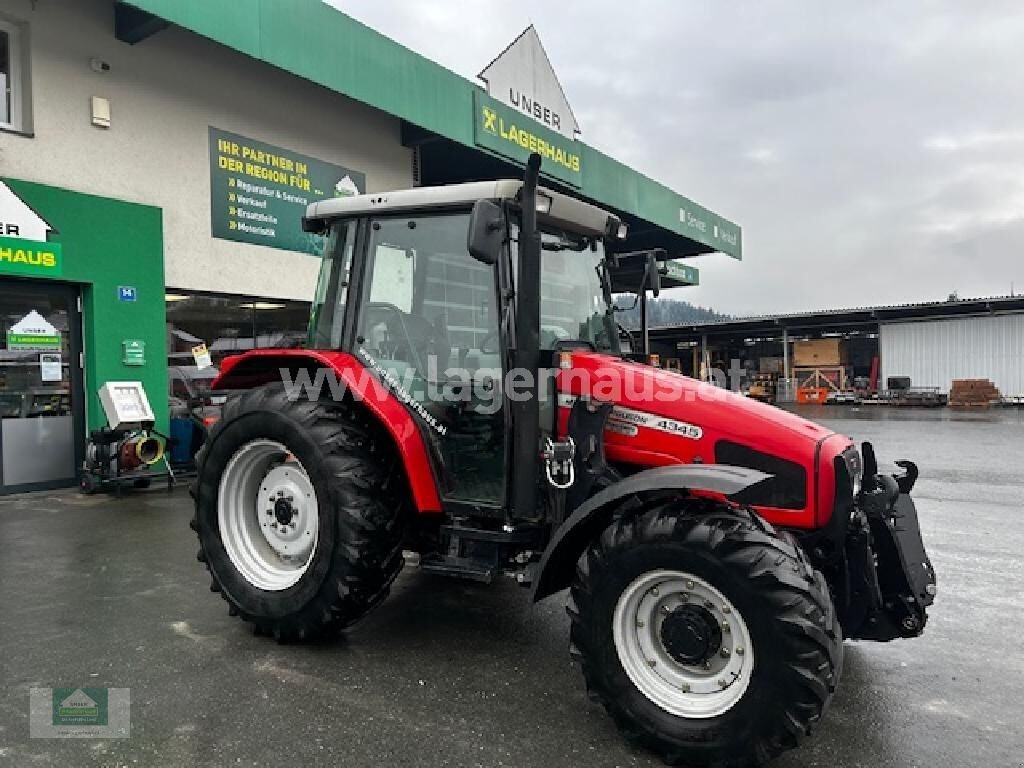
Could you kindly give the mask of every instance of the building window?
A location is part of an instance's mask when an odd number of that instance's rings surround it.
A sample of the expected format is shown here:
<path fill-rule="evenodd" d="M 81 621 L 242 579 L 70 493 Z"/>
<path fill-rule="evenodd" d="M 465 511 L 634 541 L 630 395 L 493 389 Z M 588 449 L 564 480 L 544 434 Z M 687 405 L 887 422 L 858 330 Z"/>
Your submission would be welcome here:
<path fill-rule="evenodd" d="M 200 344 L 206 344 L 214 364 L 218 365 L 225 357 L 258 348 L 289 348 L 303 345 L 306 339 L 311 303 L 279 299 L 205 294 L 168 288 L 166 295 L 169 364 L 173 366 L 193 365 L 192 348 Z"/>
<path fill-rule="evenodd" d="M 23 117 L 24 81 L 22 51 L 23 34 L 21 28 L 0 19 L 0 128 L 19 131 L 23 129 Z"/>

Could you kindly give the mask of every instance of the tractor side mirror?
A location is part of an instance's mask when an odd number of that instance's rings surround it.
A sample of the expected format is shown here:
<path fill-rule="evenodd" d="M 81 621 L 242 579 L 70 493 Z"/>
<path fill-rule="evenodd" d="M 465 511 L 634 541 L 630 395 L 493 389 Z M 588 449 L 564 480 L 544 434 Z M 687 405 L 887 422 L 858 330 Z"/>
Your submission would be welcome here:
<path fill-rule="evenodd" d="M 502 208 L 491 200 L 481 199 L 474 204 L 470 218 L 467 243 L 469 252 L 474 259 L 487 265 L 495 264 L 500 254 L 504 239 L 504 226 Z"/>
<path fill-rule="evenodd" d="M 655 299 L 659 296 L 661 288 L 661 276 L 659 264 L 656 254 L 652 251 L 647 254 L 646 276 L 647 287 L 651 290 Z"/>

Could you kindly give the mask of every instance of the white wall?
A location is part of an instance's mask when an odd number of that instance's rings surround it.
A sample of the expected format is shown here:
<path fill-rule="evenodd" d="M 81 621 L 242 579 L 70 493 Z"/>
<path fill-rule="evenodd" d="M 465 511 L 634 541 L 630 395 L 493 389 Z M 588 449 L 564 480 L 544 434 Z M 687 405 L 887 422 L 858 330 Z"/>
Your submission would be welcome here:
<path fill-rule="evenodd" d="M 911 376 L 913 386 L 929 386 L 948 391 L 954 379 L 987 378 L 993 382 L 1004 396 L 1024 395 L 1024 314 L 1015 314 L 901 323 L 882 323 L 880 330 L 880 354 L 883 386 L 889 376 Z"/>
<path fill-rule="evenodd" d="M 90 193 L 158 206 L 164 210 L 166 283 L 175 288 L 311 300 L 319 261 L 307 255 L 211 238 L 208 133 L 209 125 L 366 173 L 368 192 L 412 186 L 412 152 L 401 146 L 399 120 L 177 28 L 166 29 L 133 47 L 115 40 L 112 0 L 45 0 L 34 4 L 29 0 L 2 0 L 0 16 L 30 24 L 34 139 L 0 133 L 0 175 L 31 180 Z M 93 95 L 111 99 L 112 126 L 108 131 L 91 126 L 89 100 Z M 111 64 L 111 72 L 99 75 L 89 67 L 94 56 Z"/>

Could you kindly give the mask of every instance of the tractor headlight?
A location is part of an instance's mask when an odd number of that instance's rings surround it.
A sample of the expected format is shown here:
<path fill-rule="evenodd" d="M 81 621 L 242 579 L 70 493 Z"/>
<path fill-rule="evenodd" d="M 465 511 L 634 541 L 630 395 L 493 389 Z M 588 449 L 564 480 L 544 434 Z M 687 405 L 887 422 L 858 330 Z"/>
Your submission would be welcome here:
<path fill-rule="evenodd" d="M 843 453 L 843 457 L 849 474 L 851 479 L 852 488 L 854 497 L 858 496 L 862 490 L 863 478 L 863 461 L 860 453 L 854 446 Z"/>

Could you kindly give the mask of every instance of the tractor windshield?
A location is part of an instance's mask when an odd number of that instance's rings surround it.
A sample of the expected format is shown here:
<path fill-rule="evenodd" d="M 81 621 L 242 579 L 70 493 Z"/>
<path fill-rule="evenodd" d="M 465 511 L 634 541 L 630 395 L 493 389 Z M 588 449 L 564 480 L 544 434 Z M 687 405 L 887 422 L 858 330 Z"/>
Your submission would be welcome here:
<path fill-rule="evenodd" d="M 616 355 L 620 353 L 619 339 L 614 317 L 609 311 L 610 292 L 605 269 L 605 251 L 602 241 L 586 238 L 577 240 L 560 233 L 542 231 L 540 348 L 551 351 L 559 341 L 578 341 L 590 344 L 598 351 Z M 517 264 L 518 230 L 513 229 L 513 269 Z"/>

